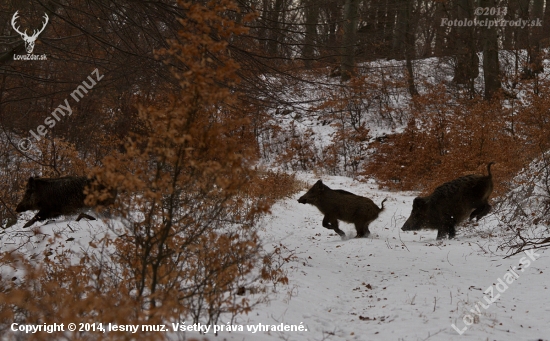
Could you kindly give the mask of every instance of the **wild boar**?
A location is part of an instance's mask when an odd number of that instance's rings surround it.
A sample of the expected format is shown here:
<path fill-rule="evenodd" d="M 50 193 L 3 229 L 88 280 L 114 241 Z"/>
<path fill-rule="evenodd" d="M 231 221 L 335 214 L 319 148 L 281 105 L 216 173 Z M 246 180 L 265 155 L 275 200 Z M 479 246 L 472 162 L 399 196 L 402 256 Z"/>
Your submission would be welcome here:
<path fill-rule="evenodd" d="M 39 212 L 28 222 L 23 227 L 29 227 L 37 221 L 53 218 L 63 215 L 68 215 L 77 213 L 85 209 L 90 208 L 84 204 L 86 196 L 83 192 L 87 186 L 91 186 L 94 180 L 83 177 L 68 176 L 57 178 L 38 178 L 30 177 L 27 184 L 25 194 L 22 200 L 16 207 L 16 212 L 18 213 L 30 210 L 39 210 Z M 109 205 L 113 203 L 116 197 L 116 189 L 109 192 L 110 198 L 99 202 L 98 205 Z M 85 213 L 80 213 L 76 221 L 85 218 L 95 221 L 95 218 Z"/>
<path fill-rule="evenodd" d="M 436 188 L 431 195 L 424 197 L 416 197 L 413 202 L 413 208 L 410 216 L 402 227 L 402 231 L 411 231 L 423 229 L 434 229 L 438 230 L 437 239 L 443 239 L 447 234 L 451 240 L 456 235 L 455 226 L 467 218 L 478 220 L 490 212 L 491 206 L 487 201 L 493 189 L 493 183 L 491 171 L 491 166 L 495 162 L 490 162 L 487 166 L 487 176 L 473 174 L 461 177 L 446 183 Z"/>
<path fill-rule="evenodd" d="M 319 179 L 312 188 L 308 192 L 298 199 L 298 203 L 315 205 L 324 215 L 322 226 L 328 229 L 333 229 L 340 237 L 345 237 L 345 233 L 339 229 L 339 225 L 338 220 L 354 224 L 357 232 L 356 237 L 368 237 L 370 233 L 369 228 L 369 224 L 378 217 L 379 213 L 384 209 L 384 203 L 386 199 L 383 200 L 380 208 L 370 199 L 365 197 L 359 196 L 341 189 L 333 190 L 324 184 Z"/>

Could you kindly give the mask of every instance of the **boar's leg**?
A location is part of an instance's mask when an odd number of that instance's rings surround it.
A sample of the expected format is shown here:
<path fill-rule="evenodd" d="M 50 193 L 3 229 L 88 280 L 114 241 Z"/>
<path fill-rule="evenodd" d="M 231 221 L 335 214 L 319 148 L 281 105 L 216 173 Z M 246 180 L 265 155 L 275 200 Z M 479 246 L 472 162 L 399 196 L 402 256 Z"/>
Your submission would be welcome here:
<path fill-rule="evenodd" d="M 95 220 L 97 219 L 89 215 L 84 213 L 80 213 L 76 220 L 77 222 L 81 220 L 83 218 L 85 218 L 89 220 Z"/>
<path fill-rule="evenodd" d="M 489 203 L 484 203 L 483 205 L 475 209 L 471 214 L 469 219 L 471 220 L 476 217 L 476 221 L 480 221 L 478 220 L 489 213 L 491 209 L 491 205 L 487 204 Z"/>
<path fill-rule="evenodd" d="M 338 221 L 337 219 L 333 219 L 327 218 L 329 217 L 325 215 L 325 216 L 322 223 L 323 227 L 334 230 L 336 233 L 342 237 L 346 236 L 345 235 L 345 234 L 341 229 L 340 231 Z"/>
<path fill-rule="evenodd" d="M 339 236 L 344 237 L 345 237 L 345 232 L 344 232 L 337 227 L 335 227 L 334 230 Z"/>
<path fill-rule="evenodd" d="M 456 233 L 455 226 L 451 226 L 449 229 L 449 239 L 453 239 L 455 237 Z"/>
<path fill-rule="evenodd" d="M 322 226 L 328 229 L 332 229 L 335 227 L 333 227 L 331 222 L 329 220 L 327 216 L 324 216 L 322 223 Z M 336 223 L 337 225 L 337 222 Z"/>
<path fill-rule="evenodd" d="M 23 226 L 23 228 L 26 228 L 32 226 L 33 224 L 39 220 L 38 215 L 37 213 L 36 215 Z"/>
<path fill-rule="evenodd" d="M 371 222 L 364 222 L 360 221 L 362 222 L 356 222 L 355 225 L 357 232 L 356 238 L 368 237 L 370 234 L 369 228 L 368 227 L 370 223 Z"/>
<path fill-rule="evenodd" d="M 449 234 L 449 237 L 452 233 L 453 237 L 455 233 L 453 225 L 447 222 L 447 223 L 440 224 L 442 225 L 438 228 L 438 233 L 436 239 L 437 240 L 445 239 Z"/>
<path fill-rule="evenodd" d="M 46 209 L 42 209 L 30 220 L 22 227 L 25 228 L 32 226 L 35 222 L 40 221 L 42 221 L 48 218 L 55 217 L 56 215 L 56 213 L 52 213 L 52 212 Z"/>
<path fill-rule="evenodd" d="M 436 240 L 440 240 L 445 238 L 448 234 L 449 239 L 455 238 L 456 232 L 454 224 L 443 224 L 438 230 L 438 232 Z"/>
<path fill-rule="evenodd" d="M 450 239 L 454 238 L 456 234 L 455 226 L 457 225 L 458 221 L 456 215 L 448 213 L 443 213 L 442 216 L 441 223 L 439 227 L 437 237 L 436 239 L 439 240 L 443 239 L 448 235 Z"/>

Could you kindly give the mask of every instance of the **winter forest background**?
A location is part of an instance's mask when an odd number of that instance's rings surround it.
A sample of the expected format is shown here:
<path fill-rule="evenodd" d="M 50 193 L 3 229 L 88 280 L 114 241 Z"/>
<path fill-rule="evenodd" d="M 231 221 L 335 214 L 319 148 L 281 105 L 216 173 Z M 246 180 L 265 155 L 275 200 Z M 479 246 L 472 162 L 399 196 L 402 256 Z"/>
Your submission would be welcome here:
<path fill-rule="evenodd" d="M 550 247 L 550 87 L 548 55 L 550 44 L 550 1 L 546 0 L 320 0 L 106 1 L 10 0 L 0 3 L 0 327 L 1 340 L 148 340 L 216 337 L 212 334 L 140 332 L 137 337 L 126 333 L 71 332 L 24 334 L 11 332 L 11 323 L 30 324 L 82 322 L 165 325 L 175 322 L 234 325 L 288 323 L 309 325 L 309 333 L 222 334 L 217 339 L 382 340 L 467 339 L 452 329 L 473 306 L 484 290 L 506 270 L 488 274 L 485 264 L 503 261 L 517 265 L 521 251 Z M 492 160 L 495 187 L 491 199 L 493 210 L 484 223 L 464 223 L 458 241 L 435 242 L 434 232 L 398 233 L 416 195 L 426 195 L 442 183 L 467 174 L 483 174 Z M 14 212 L 30 176 L 59 177 L 69 175 L 90 176 L 119 191 L 115 205 L 100 212 L 103 221 L 75 223 L 70 217 L 21 228 L 32 215 Z M 388 197 L 386 209 L 369 240 L 342 240 L 321 226 L 322 215 L 314 208 L 299 205 L 295 199 L 321 177 L 332 186 L 370 197 L 378 204 Z M 504 308 L 494 308 L 465 331 L 478 340 L 500 332 L 498 339 L 548 338 L 546 287 L 523 288 L 519 301 L 536 300 L 526 310 L 539 313 L 526 333 L 522 322 L 503 328 Z M 374 284 L 369 272 L 364 279 L 338 277 L 351 259 L 400 251 L 404 257 L 379 259 L 380 276 L 411 273 L 412 278 Z M 16 56 L 26 54 L 24 41 L 11 25 L 18 10 L 17 26 L 29 33 L 42 27 L 45 13 L 50 19 L 37 39 L 33 54 L 46 55 L 46 60 L 19 61 Z M 418 294 L 432 295 L 433 290 L 402 294 L 413 282 L 451 290 L 451 297 L 415 301 Z M 462 268 L 475 267 L 478 272 L 450 276 L 442 267 L 458 268 L 446 251 L 473 254 L 474 263 L 464 261 Z M 542 257 L 532 278 L 517 279 L 542 286 L 550 264 Z M 397 310 L 386 316 L 376 310 L 377 291 L 390 293 L 383 299 Z M 358 286 L 371 293 L 361 312 L 352 311 Z M 311 285 L 319 301 L 333 296 L 339 299 L 321 310 L 307 294 Z M 296 302 L 311 312 L 274 318 Z M 506 21 L 508 25 L 458 25 L 472 20 Z M 414 264 L 426 264 L 436 274 L 424 280 Z M 91 204 L 101 199 L 105 192 L 91 188 L 87 201 Z M 437 321 L 442 303 L 446 305 L 445 322 Z M 328 255 L 348 248 L 348 256 Z M 310 271 L 309 281 L 302 279 L 303 268 Z M 70 103 L 70 111 L 56 110 Z M 343 314 L 330 318 L 332 309 Z"/>

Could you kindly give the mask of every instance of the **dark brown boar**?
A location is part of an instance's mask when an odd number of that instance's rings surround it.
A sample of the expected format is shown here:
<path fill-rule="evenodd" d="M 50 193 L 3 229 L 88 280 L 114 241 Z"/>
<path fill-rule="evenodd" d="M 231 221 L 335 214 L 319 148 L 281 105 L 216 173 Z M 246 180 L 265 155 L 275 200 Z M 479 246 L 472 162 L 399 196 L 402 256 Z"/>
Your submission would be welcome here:
<path fill-rule="evenodd" d="M 371 199 L 353 194 L 344 190 L 333 190 L 324 184 L 319 179 L 312 188 L 308 192 L 298 199 L 298 202 L 304 204 L 310 204 L 315 206 L 325 215 L 322 222 L 323 227 L 333 230 L 343 238 L 345 234 L 339 227 L 338 220 L 350 223 L 354 223 L 357 233 L 357 237 L 367 237 L 370 233 L 369 228 L 369 224 L 378 217 L 379 213 L 384 209 L 385 198 L 381 204 L 382 208 L 379 208 Z"/>
<path fill-rule="evenodd" d="M 490 212 L 491 206 L 487 201 L 493 189 L 493 184 L 491 170 L 491 166 L 495 162 L 490 162 L 487 166 L 488 175 L 469 175 L 455 179 L 436 188 L 431 195 L 424 197 L 416 197 L 413 202 L 413 208 L 410 216 L 402 227 L 402 231 L 411 231 L 423 229 L 434 229 L 438 230 L 437 239 L 443 239 L 447 234 L 451 239 L 456 235 L 455 226 L 466 218 L 478 220 Z"/>
<path fill-rule="evenodd" d="M 27 184 L 24 197 L 15 210 L 19 213 L 30 210 L 39 210 L 39 212 L 28 222 L 23 227 L 30 227 L 34 222 L 57 217 L 61 215 L 68 215 L 77 213 L 82 210 L 89 208 L 84 202 L 86 197 L 84 191 L 87 186 L 91 187 L 94 181 L 85 177 L 79 177 L 69 176 L 57 178 L 38 178 L 30 177 Z M 109 205 L 113 203 L 116 197 L 116 190 L 109 191 L 110 198 L 99 202 L 98 205 Z M 84 217 L 91 220 L 95 220 L 95 218 L 82 212 L 78 217 L 77 221 Z M 100 186 L 100 190 L 105 188 Z"/>

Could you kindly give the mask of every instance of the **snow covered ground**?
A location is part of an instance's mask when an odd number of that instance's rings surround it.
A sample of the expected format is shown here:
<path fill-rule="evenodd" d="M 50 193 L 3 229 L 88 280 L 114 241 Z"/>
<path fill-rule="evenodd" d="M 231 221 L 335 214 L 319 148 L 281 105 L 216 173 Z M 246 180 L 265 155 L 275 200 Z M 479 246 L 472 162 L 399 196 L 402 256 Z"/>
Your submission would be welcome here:
<path fill-rule="evenodd" d="M 188 331 L 184 338 L 197 337 L 201 339 L 234 341 L 249 340 L 267 341 L 282 340 L 487 340 L 550 340 L 550 250 L 541 250 L 530 256 L 522 254 L 506 259 L 503 251 L 496 251 L 501 241 L 497 218 L 492 213 L 480 221 L 478 226 L 470 225 L 459 227 L 456 240 L 435 241 L 437 231 L 403 232 L 399 230 L 409 214 L 415 193 L 377 191 L 375 184 L 367 184 L 344 177 L 322 176 L 323 182 L 333 189 L 341 188 L 370 198 L 378 205 L 386 197 L 385 210 L 370 226 L 371 236 L 366 239 L 342 238 L 321 226 L 322 215 L 314 206 L 299 204 L 297 200 L 306 190 L 275 205 L 262 224 L 261 233 L 266 248 L 281 243 L 298 256 L 285 266 L 290 280 L 288 286 L 279 286 L 270 303 L 257 306 L 249 315 L 239 316 L 232 324 L 244 331 L 220 332 L 216 337 L 212 332 L 202 335 Z M 43 232 L 58 231 L 67 237 L 66 247 L 78 248 L 88 244 L 100 222 L 61 222 L 42 227 Z M 7 233 L 2 236 L 3 247 L 16 247 L 24 234 Z M 302 331 L 258 331 L 258 326 L 282 326 L 301 326 Z M 356 234 L 353 225 L 341 223 L 341 227 L 350 238 Z M 300 174 L 310 187 L 318 178 L 311 174 Z M 24 221 L 20 222 L 9 231 L 19 230 Z M 225 327 L 229 321 L 222 317 L 219 324 Z M 48 247 L 45 235 L 40 244 Z M 26 252 L 39 254 L 39 248 Z M 37 242 L 42 235 L 34 235 Z M 66 225 L 74 226 L 72 232 Z"/>
<path fill-rule="evenodd" d="M 399 230 L 412 208 L 413 193 L 393 193 L 376 190 L 376 186 L 358 182 L 348 178 L 323 176 L 323 182 L 333 189 L 341 188 L 370 198 L 379 205 L 384 198 L 388 198 L 381 216 L 370 225 L 371 235 L 368 239 L 343 239 L 321 226 L 322 215 L 314 206 L 298 204 L 297 199 L 303 192 L 276 205 L 264 225 L 263 236 L 265 244 L 282 242 L 287 247 L 296 251 L 297 259 L 288 265 L 290 283 L 287 288 L 281 288 L 270 304 L 258 307 L 247 316 L 241 316 L 234 324 L 243 324 L 245 332 L 221 332 L 218 336 L 206 335 L 209 340 L 502 340 L 550 340 L 550 268 L 550 251 L 541 250 L 532 255 L 534 260 L 524 253 L 504 260 L 502 251 L 495 253 L 500 240 L 497 236 L 496 217 L 490 215 L 481 220 L 478 226 L 459 227 L 456 240 L 435 241 L 437 231 L 403 232 Z M 259 325 L 298 325 L 302 322 L 308 331 L 254 333 L 246 331 L 246 327 Z M 342 229 L 352 237 L 355 233 L 353 225 L 342 223 Z M 311 175 L 304 178 L 311 185 L 318 179 Z"/>

